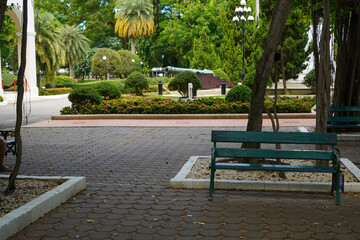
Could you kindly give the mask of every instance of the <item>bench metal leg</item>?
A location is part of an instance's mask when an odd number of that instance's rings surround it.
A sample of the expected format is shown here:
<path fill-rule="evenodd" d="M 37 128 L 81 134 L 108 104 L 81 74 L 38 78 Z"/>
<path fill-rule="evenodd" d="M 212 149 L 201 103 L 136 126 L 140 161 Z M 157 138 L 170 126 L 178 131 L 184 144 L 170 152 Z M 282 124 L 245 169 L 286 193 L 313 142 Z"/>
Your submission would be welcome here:
<path fill-rule="evenodd" d="M 336 173 L 332 173 L 332 180 L 331 189 L 331 193 L 329 193 L 333 196 L 334 195 L 334 191 L 336 188 L 336 178 L 337 174 Z"/>
<path fill-rule="evenodd" d="M 342 174 L 338 173 L 336 175 L 336 204 L 339 205 L 340 205 L 340 175 Z"/>
<path fill-rule="evenodd" d="M 210 169 L 211 171 L 210 178 L 209 195 L 208 200 L 212 200 L 212 194 L 214 187 L 215 170 L 215 157 L 213 153 L 212 152 Z M 211 151 L 213 152 L 214 150 Z"/>

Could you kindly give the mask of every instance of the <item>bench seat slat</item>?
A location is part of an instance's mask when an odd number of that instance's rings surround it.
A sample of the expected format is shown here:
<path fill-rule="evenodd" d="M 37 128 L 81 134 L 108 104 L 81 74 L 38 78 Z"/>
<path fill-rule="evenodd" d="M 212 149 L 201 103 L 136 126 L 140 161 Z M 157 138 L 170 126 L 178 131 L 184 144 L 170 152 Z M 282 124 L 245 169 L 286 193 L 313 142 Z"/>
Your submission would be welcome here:
<path fill-rule="evenodd" d="M 223 157 L 246 158 L 255 158 L 278 159 L 301 159 L 324 160 L 333 160 L 335 155 L 330 151 L 305 150 L 293 150 L 271 149 L 257 149 L 235 148 L 216 148 L 215 153 L 215 157 Z"/>
<path fill-rule="evenodd" d="M 232 164 L 224 163 L 216 163 L 215 165 L 215 169 L 227 169 L 234 170 L 255 171 L 272 171 L 293 172 L 310 172 L 331 173 L 336 173 L 336 169 L 332 167 L 320 166 L 304 166 L 284 165 L 280 165 L 258 164 L 253 164 L 237 163 L 239 164 L 231 163 Z"/>
<path fill-rule="evenodd" d="M 330 128 L 356 128 L 360 127 L 360 124 L 327 124 L 327 127 Z"/>
<path fill-rule="evenodd" d="M 357 112 L 359 111 L 360 113 L 360 106 L 331 106 L 329 110 L 329 112 Z"/>
<path fill-rule="evenodd" d="M 213 142 L 243 142 L 252 143 L 272 143 L 295 144 L 309 144 L 332 145 L 337 145 L 337 140 L 335 133 L 314 133 L 276 132 L 278 133 L 270 132 L 254 132 L 232 131 L 221 131 L 213 130 L 211 140 Z"/>

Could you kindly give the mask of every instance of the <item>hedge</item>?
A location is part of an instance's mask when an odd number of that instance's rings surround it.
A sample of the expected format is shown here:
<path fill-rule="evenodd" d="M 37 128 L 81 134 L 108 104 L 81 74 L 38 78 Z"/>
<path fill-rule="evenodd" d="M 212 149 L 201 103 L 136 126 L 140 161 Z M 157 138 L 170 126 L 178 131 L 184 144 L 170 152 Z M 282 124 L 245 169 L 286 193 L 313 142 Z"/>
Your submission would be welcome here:
<path fill-rule="evenodd" d="M 40 97 L 42 95 L 58 95 L 70 93 L 72 90 L 72 88 L 47 88 L 45 89 L 39 89 L 39 93 Z"/>
<path fill-rule="evenodd" d="M 72 114 L 213 114 L 236 113 L 249 113 L 250 102 L 228 102 L 221 98 L 205 98 L 188 101 L 175 100 L 166 98 L 136 97 L 125 99 L 107 100 L 97 105 L 88 103 L 83 105 L 75 104 L 71 107 L 66 107 L 61 110 L 61 115 Z M 280 113 L 310 113 L 315 103 L 315 98 L 307 97 L 302 98 L 296 97 L 281 97 L 278 99 L 277 112 Z M 268 108 L 271 108 L 273 104 L 273 98 L 266 97 L 265 104 Z"/>

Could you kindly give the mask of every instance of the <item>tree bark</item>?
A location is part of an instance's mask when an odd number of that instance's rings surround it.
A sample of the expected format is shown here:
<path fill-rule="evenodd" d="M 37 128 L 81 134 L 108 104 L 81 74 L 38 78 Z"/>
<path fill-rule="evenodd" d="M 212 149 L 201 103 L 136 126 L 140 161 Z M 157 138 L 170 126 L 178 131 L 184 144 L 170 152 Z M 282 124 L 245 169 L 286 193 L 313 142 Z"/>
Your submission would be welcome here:
<path fill-rule="evenodd" d="M 1 31 L 3 23 L 6 10 L 7 2 L 7 0 L 2 0 L 0 3 L 0 31 Z"/>
<path fill-rule="evenodd" d="M 69 55 L 69 76 L 73 78 L 74 80 L 74 76 L 73 63 L 71 57 Z"/>
<path fill-rule="evenodd" d="M 317 79 L 316 92 L 316 127 L 315 132 L 322 133 L 327 132 L 327 121 L 330 102 L 330 81 L 331 77 L 330 54 L 330 0 L 324 0 L 324 19 L 322 29 L 321 39 L 320 44 L 320 55 L 319 74 L 319 78 Z M 317 165 L 327 165 L 329 161 L 316 161 Z M 327 146 L 320 145 L 316 147 L 319 150 L 326 150 Z"/>
<path fill-rule="evenodd" d="M 253 89 L 252 88 L 251 108 L 250 106 L 249 118 L 247 126 L 247 131 L 262 131 L 262 122 L 263 124 L 262 114 L 264 107 L 264 98 L 267 85 L 271 72 L 272 67 L 274 62 L 274 55 L 277 48 L 282 38 L 285 27 L 286 22 L 290 11 L 295 1 L 296 0 L 276 0 L 270 28 L 263 54 L 257 67 L 256 72 Z"/>
<path fill-rule="evenodd" d="M 285 94 L 289 94 L 289 92 L 287 88 L 286 77 L 285 73 L 284 58 L 283 50 L 281 47 L 280 51 L 281 57 L 281 66 L 282 70 L 283 86 L 284 92 Z"/>
<path fill-rule="evenodd" d="M 24 76 L 26 64 L 27 35 L 28 13 L 28 9 L 27 0 L 23 0 L 23 22 L 22 31 L 21 54 L 21 61 L 19 70 L 18 75 L 18 90 L 16 106 L 16 117 L 15 134 L 15 138 L 17 146 L 17 150 L 16 161 L 14 168 L 9 177 L 9 183 L 6 190 L 6 194 L 8 194 L 16 189 L 15 181 L 19 171 L 21 163 L 22 157 L 22 140 L 21 135 L 22 113 L 22 108 L 24 89 Z"/>
<path fill-rule="evenodd" d="M 135 37 L 133 36 L 131 36 L 131 51 L 134 53 L 136 53 L 135 50 L 136 52 L 135 47 Z"/>
<path fill-rule="evenodd" d="M 339 106 L 360 105 L 360 46 L 359 42 L 360 36 L 360 20 L 359 3 L 355 1 L 351 1 L 339 0 L 337 6 L 335 28 L 335 36 L 338 43 L 337 64 L 335 81 L 333 105 Z"/>

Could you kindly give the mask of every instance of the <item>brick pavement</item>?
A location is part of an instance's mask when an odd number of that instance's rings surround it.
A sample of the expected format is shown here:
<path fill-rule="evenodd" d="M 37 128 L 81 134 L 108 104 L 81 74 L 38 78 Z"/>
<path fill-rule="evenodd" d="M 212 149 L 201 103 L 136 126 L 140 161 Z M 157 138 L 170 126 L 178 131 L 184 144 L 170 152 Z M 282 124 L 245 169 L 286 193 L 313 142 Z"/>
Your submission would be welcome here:
<path fill-rule="evenodd" d="M 21 174 L 75 176 L 87 176 L 87 188 L 66 203 L 60 206 L 26 228 L 10 239 L 234 239 L 360 239 L 360 196 L 342 194 L 342 206 L 334 205 L 334 198 L 326 194 L 316 194 L 280 192 L 238 191 L 215 190 L 213 202 L 207 200 L 208 190 L 170 189 L 168 184 L 191 155 L 209 155 L 211 145 L 210 140 L 210 133 L 213 128 L 137 128 L 103 127 L 101 128 L 27 128 L 23 130 L 24 153 Z M 11 165 L 12 157 L 6 157 L 6 163 Z M 343 151 L 343 155 L 352 152 L 350 148 Z"/>

